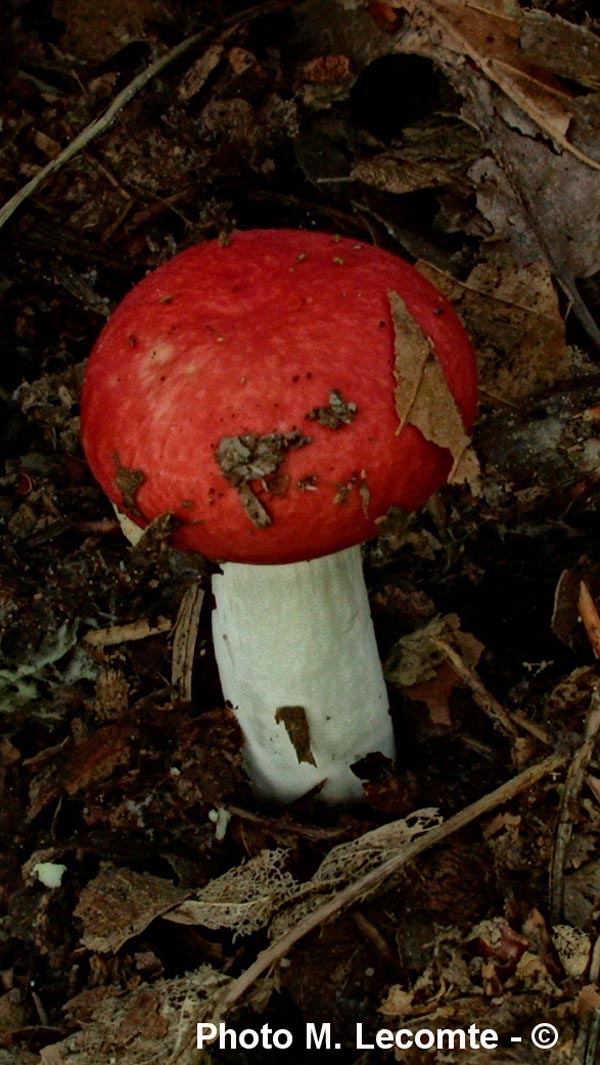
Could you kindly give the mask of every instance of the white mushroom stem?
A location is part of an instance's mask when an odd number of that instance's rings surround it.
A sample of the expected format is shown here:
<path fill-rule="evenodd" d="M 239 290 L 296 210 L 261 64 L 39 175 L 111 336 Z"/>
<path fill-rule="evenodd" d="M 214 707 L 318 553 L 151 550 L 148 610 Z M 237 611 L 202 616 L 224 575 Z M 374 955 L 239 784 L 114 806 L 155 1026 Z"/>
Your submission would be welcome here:
<path fill-rule="evenodd" d="M 363 576 L 360 546 L 311 561 L 280 565 L 224 564 L 212 581 L 216 605 L 213 615 L 213 639 L 224 696 L 231 704 L 242 729 L 247 770 L 258 794 L 290 802 L 323 782 L 320 797 L 330 802 L 347 802 L 362 798 L 362 781 L 349 767 L 373 751 L 394 758 L 394 741 L 386 691 Z"/>
<path fill-rule="evenodd" d="M 350 767 L 370 753 L 379 752 L 392 760 L 396 754 L 386 689 L 376 643 L 363 574 L 360 546 L 310 561 L 283 565 L 222 564 L 222 574 L 212 577 L 216 607 L 213 613 L 213 640 L 224 697 L 231 703 L 243 733 L 246 768 L 257 793 L 267 797 L 290 802 L 323 782 L 319 797 L 329 802 L 350 802 L 362 798 L 362 782 Z M 125 537 L 134 545 L 142 538 L 143 530 L 114 507 Z"/>

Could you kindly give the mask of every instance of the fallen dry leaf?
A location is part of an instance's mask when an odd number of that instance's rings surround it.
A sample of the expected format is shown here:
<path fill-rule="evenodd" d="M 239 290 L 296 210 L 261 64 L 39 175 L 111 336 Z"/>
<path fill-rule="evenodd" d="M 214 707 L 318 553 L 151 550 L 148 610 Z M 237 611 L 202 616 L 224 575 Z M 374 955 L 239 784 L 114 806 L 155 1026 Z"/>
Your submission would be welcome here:
<path fill-rule="evenodd" d="M 461 414 L 448 387 L 441 365 L 435 354 L 431 340 L 418 325 L 397 293 L 391 291 L 389 295 L 395 332 L 395 346 L 396 408 L 401 425 L 408 424 L 417 427 L 426 439 L 451 452 L 453 464 L 448 480 L 455 483 L 467 481 L 473 488 L 477 488 L 479 468 L 474 452 L 470 448 L 470 440 L 465 430 Z"/>
<path fill-rule="evenodd" d="M 218 67 L 224 52 L 224 44 L 216 43 L 208 47 L 205 53 L 201 56 L 190 66 L 181 80 L 177 90 L 179 98 L 186 102 L 190 100 L 199 93 L 212 73 Z"/>
<path fill-rule="evenodd" d="M 99 729 L 91 736 L 78 740 L 70 737 L 61 744 L 43 751 L 26 763 L 33 772 L 33 778 L 30 785 L 30 802 L 28 814 L 31 819 L 35 818 L 47 804 L 58 798 L 64 792 L 72 796 L 93 784 L 108 778 L 117 766 L 125 764 L 130 760 L 132 726 L 119 723 L 108 725 Z"/>
<path fill-rule="evenodd" d="M 164 879 L 147 873 L 141 874 L 128 869 L 111 867 L 104 870 L 82 890 L 74 915 L 82 921 L 84 927 L 82 941 L 89 950 L 105 953 L 115 953 L 131 938 L 139 934 L 156 918 L 182 901 L 188 893 Z"/>
<path fill-rule="evenodd" d="M 566 136 L 572 118 L 574 94 L 566 84 L 558 81 L 550 72 L 530 62 L 520 49 L 520 42 L 523 14 L 516 0 L 500 5 L 482 0 L 477 4 L 461 0 L 401 0 L 401 5 L 413 14 L 412 32 L 424 37 L 428 50 L 433 44 L 460 58 L 464 67 L 465 55 L 472 61 L 470 65 L 501 91 L 559 145 L 588 165 L 600 170 L 600 165 L 570 144 Z"/>
<path fill-rule="evenodd" d="M 518 4 L 470 3 L 465 0 L 403 0 L 394 5 L 410 11 L 410 21 L 398 38 L 397 50 L 426 54 L 441 66 L 464 101 L 462 117 L 476 125 L 491 154 L 473 164 L 470 174 L 478 189 L 478 208 L 492 224 L 495 236 L 510 241 L 516 259 L 522 263 L 543 256 L 571 300 L 575 312 L 594 342 L 600 342 L 600 330 L 583 300 L 575 279 L 590 276 L 600 268 L 600 161 L 568 139 L 570 129 L 582 128 L 590 143 L 589 127 L 600 115 L 581 103 L 569 84 L 528 61 L 519 50 L 524 15 Z"/>
<path fill-rule="evenodd" d="M 584 25 L 578 25 L 548 11 L 531 9 L 523 12 L 519 40 L 519 50 L 523 59 L 569 80 L 591 88 L 600 88 L 600 39 Z"/>
<path fill-rule="evenodd" d="M 195 1044 L 190 1026 L 190 1017 L 195 1021 L 211 1013 L 211 1007 L 230 979 L 205 965 L 193 972 L 173 979 L 161 979 L 151 985 L 145 984 L 133 992 L 116 989 L 97 1004 L 82 1030 L 72 1034 L 60 1042 L 45 1047 L 40 1054 L 43 1065 L 97 1065 L 114 1061 L 121 1065 L 146 1065 L 150 1062 L 165 1060 L 165 1052 L 170 1055 L 168 1060 L 193 1063 Z M 182 1050 L 183 1056 L 175 1057 Z"/>
<path fill-rule="evenodd" d="M 513 404 L 553 385 L 557 379 L 568 377 L 573 370 L 566 346 L 565 330 L 549 268 L 541 258 L 522 265 L 515 261 L 511 247 L 502 241 L 487 248 L 465 281 L 460 281 L 424 262 L 417 263 L 418 269 L 452 301 L 472 337 L 477 353 L 482 396 Z"/>

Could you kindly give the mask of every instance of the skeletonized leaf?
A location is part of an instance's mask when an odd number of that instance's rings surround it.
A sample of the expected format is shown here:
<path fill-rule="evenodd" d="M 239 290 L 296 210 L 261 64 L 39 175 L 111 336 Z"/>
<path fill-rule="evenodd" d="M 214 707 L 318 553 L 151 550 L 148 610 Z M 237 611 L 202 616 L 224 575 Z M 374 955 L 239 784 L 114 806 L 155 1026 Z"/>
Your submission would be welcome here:
<path fill-rule="evenodd" d="M 265 926 L 269 921 L 276 905 L 287 896 L 294 884 L 292 877 L 283 867 L 286 855 L 282 848 L 270 851 L 264 850 L 244 864 L 229 870 L 221 876 L 211 881 L 191 897 L 164 915 L 167 920 L 183 924 L 198 924 L 211 929 L 230 928 L 240 935 L 248 934 Z"/>

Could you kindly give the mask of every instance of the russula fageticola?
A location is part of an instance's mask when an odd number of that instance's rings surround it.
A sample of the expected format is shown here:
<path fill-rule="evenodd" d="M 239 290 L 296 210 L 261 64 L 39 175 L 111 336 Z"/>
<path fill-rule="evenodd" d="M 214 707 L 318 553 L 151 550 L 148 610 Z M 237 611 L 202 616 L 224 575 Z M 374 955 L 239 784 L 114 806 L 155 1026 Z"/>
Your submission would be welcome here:
<path fill-rule="evenodd" d="M 393 728 L 362 573 L 360 543 L 375 536 L 392 507 L 409 511 L 421 505 L 447 478 L 457 458 L 441 437 L 429 437 L 412 411 L 427 399 L 418 389 L 428 367 L 437 374 L 443 402 L 465 435 L 471 429 L 476 409 L 476 365 L 469 339 L 449 302 L 415 269 L 396 256 L 351 239 L 301 231 L 255 230 L 192 247 L 150 274 L 127 295 L 102 332 L 89 361 L 83 395 L 83 441 L 90 467 L 112 502 L 140 528 L 167 512 L 178 521 L 171 543 L 179 549 L 197 551 L 223 564 L 214 581 L 213 637 L 223 690 L 241 724 L 248 772 L 258 792 L 288 802 L 321 783 L 322 798 L 347 802 L 362 796 L 362 782 L 351 767 L 373 751 L 394 758 Z M 424 365 L 412 373 L 413 335 L 403 354 L 403 320 L 420 339 Z"/>

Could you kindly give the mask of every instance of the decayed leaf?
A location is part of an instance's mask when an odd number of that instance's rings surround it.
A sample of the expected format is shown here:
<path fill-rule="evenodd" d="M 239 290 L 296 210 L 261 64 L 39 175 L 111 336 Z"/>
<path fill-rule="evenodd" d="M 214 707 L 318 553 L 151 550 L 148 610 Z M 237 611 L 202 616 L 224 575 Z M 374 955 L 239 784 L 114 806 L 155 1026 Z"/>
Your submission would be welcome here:
<path fill-rule="evenodd" d="M 483 646 L 470 634 L 460 632 L 460 618 L 455 613 L 441 617 L 436 617 L 432 621 L 403 637 L 394 646 L 386 662 L 386 678 L 390 682 L 404 688 L 408 688 L 434 678 L 438 668 L 445 659 L 444 654 L 435 643 L 435 639 L 442 639 L 451 643 L 461 654 L 470 667 L 477 665 Z"/>
<path fill-rule="evenodd" d="M 550 73 L 530 62 L 519 49 L 523 14 L 517 3 L 499 12 L 496 4 L 469 3 L 464 0 L 402 0 L 402 7 L 407 8 L 416 16 L 415 30 L 423 36 L 428 49 L 441 47 L 463 59 L 467 56 L 476 70 L 498 88 L 560 146 L 594 169 L 600 169 L 600 165 L 569 142 L 566 135 L 572 118 L 575 105 L 573 92 L 564 83 L 556 81 Z"/>
<path fill-rule="evenodd" d="M 18 988 L 13 988 L 0 995 L 0 1045 L 11 1045 L 13 1033 L 26 1026 L 27 1020 L 27 1007 Z"/>
<path fill-rule="evenodd" d="M 566 1055 L 556 1059 L 565 1062 L 573 1060 L 569 1014 L 574 1018 L 574 1007 L 564 1007 L 562 990 L 556 984 L 548 971 L 545 960 L 530 949 L 522 953 L 515 965 L 509 967 L 510 977 L 502 965 L 495 967 L 496 994 L 487 994 L 484 987 L 491 989 L 492 964 L 472 957 L 472 936 L 462 937 L 457 930 L 444 930 L 435 937 L 431 961 L 410 987 L 393 985 L 378 1009 L 389 1027 L 400 1026 L 414 1032 L 421 1027 L 430 1030 L 462 1028 L 466 1031 L 475 1022 L 479 1029 L 489 1028 L 509 1038 L 522 1030 L 528 1031 L 540 1017 L 558 1027 L 561 1034 L 561 1051 L 568 1047 Z M 472 1055 L 466 1050 L 460 1052 L 459 1058 L 475 1065 L 481 1058 L 481 1048 Z M 541 1061 L 549 1058 L 547 1048 L 539 1057 L 531 1055 L 532 1046 L 527 1044 L 527 1057 L 513 1060 Z M 455 1060 L 456 1047 L 450 1058 L 447 1050 L 431 1057 L 433 1061 Z M 397 1060 L 404 1060 L 405 1052 L 399 1051 L 396 1055 Z"/>
<path fill-rule="evenodd" d="M 34 773 L 30 788 L 30 803 L 28 813 L 30 819 L 35 818 L 47 804 L 55 800 L 64 792 L 72 796 L 94 784 L 108 778 L 118 766 L 127 763 L 131 756 L 131 726 L 119 722 L 101 728 L 91 735 L 79 740 L 70 737 L 62 743 L 41 752 L 26 763 Z"/>
<path fill-rule="evenodd" d="M 104 870 L 84 888 L 74 913 L 84 924 L 82 941 L 87 948 L 102 953 L 109 952 L 116 953 L 130 938 L 141 933 L 154 919 L 181 902 L 187 893 L 164 879 L 146 873 L 141 874 L 128 869 L 109 868 Z"/>
<path fill-rule="evenodd" d="M 294 880 L 284 867 L 286 852 L 280 848 L 272 851 L 264 850 L 244 864 L 229 870 L 164 915 L 167 920 L 182 924 L 199 924 L 212 929 L 226 928 L 233 929 L 239 935 L 250 934 L 268 923 L 275 909 L 294 887 Z"/>
<path fill-rule="evenodd" d="M 550 146 L 538 137 L 536 127 L 508 101 L 500 99 L 481 80 L 468 76 L 463 92 L 469 98 L 464 113 L 475 122 L 493 148 L 494 156 L 481 160 L 469 171 L 478 188 L 478 207 L 492 223 L 497 236 L 509 241 L 516 261 L 524 262 L 543 256 L 573 304 L 573 309 L 588 333 L 596 342 L 600 342 L 600 329 L 583 301 L 576 284 L 576 278 L 590 276 L 600 268 L 600 172 L 572 153 L 552 151 Z"/>
<path fill-rule="evenodd" d="M 380 827 L 356 839 L 333 848 L 308 882 L 297 882 L 284 867 L 286 852 L 280 849 L 262 852 L 248 862 L 230 870 L 163 915 L 166 920 L 184 924 L 199 924 L 209 928 L 228 928 L 243 936 L 268 925 L 270 935 L 276 938 L 343 886 L 379 865 L 420 835 L 441 823 L 442 819 L 437 809 L 427 808 L 414 812 L 404 819 Z"/>
<path fill-rule="evenodd" d="M 491 220 L 497 235 L 511 241 L 514 253 L 522 262 L 543 256 L 569 296 L 576 314 L 595 343 L 600 342 L 600 330 L 577 289 L 576 278 L 593 274 L 600 267 L 600 161 L 597 150 L 600 113 L 574 92 L 568 83 L 526 60 L 519 49 L 524 15 L 516 3 L 499 12 L 498 5 L 453 0 L 402 0 L 402 7 L 411 13 L 410 25 L 398 39 L 397 50 L 414 51 L 431 56 L 443 69 L 464 100 L 463 117 L 478 128 L 492 154 L 472 167 L 471 175 L 479 188 L 478 208 Z M 503 228 L 499 228 L 499 206 L 505 217 Z M 590 124 L 595 127 L 596 135 L 590 135 Z"/>
<path fill-rule="evenodd" d="M 476 489 L 479 469 L 475 454 L 470 448 L 470 440 L 465 430 L 461 414 L 448 387 L 441 365 L 435 354 L 432 343 L 409 312 L 404 301 L 396 292 L 389 293 L 395 332 L 395 346 L 396 408 L 401 425 L 409 424 L 419 429 L 425 438 L 438 446 L 449 450 L 453 458 L 453 466 L 448 480 L 452 483 L 467 481 Z"/>
<path fill-rule="evenodd" d="M 589 935 L 568 925 L 555 925 L 552 930 L 552 939 L 553 943 L 567 976 L 577 978 L 583 975 L 589 965 L 592 945 Z"/>
<path fill-rule="evenodd" d="M 180 99 L 186 102 L 190 100 L 200 92 L 210 75 L 219 64 L 224 52 L 224 44 L 216 43 L 207 48 L 203 55 L 198 58 L 187 70 L 178 87 L 178 95 Z"/>
<path fill-rule="evenodd" d="M 123 48 L 124 44 L 152 37 L 155 25 L 165 18 L 170 18 L 168 7 L 162 0 L 145 0 L 123 7 L 119 0 L 105 0 L 100 4 L 88 4 L 79 0 L 55 0 L 53 7 L 53 17 L 64 23 L 64 34 L 61 39 L 61 47 L 65 51 L 94 64 L 108 60 Z"/>
<path fill-rule="evenodd" d="M 199 1060 L 195 1051 L 195 1023 L 211 1015 L 223 990 L 229 982 L 229 978 L 205 965 L 191 973 L 174 979 L 161 979 L 151 985 L 145 984 L 133 991 L 116 990 L 99 1002 L 83 1029 L 42 1050 L 40 1056 L 43 1065 L 98 1065 L 115 1061 L 120 1065 L 147 1065 L 155 1061 L 174 1062 L 189 1065 Z"/>
<path fill-rule="evenodd" d="M 490 247 L 465 280 L 461 282 L 427 263 L 419 262 L 416 267 L 452 301 L 473 340 L 477 353 L 481 392 L 485 396 L 514 404 L 549 387 L 562 377 L 567 378 L 572 374 L 572 364 L 567 351 L 564 325 L 548 266 L 540 259 L 523 264 L 515 262 L 511 248 L 503 242 Z"/>
<path fill-rule="evenodd" d="M 391 650 L 385 664 L 385 675 L 388 683 L 402 688 L 407 699 L 427 704 L 432 725 L 450 725 L 451 721 L 448 699 L 459 680 L 457 673 L 435 641 L 440 639 L 448 642 L 457 650 L 468 667 L 473 668 L 477 665 L 484 646 L 471 634 L 461 632 L 458 615 L 451 614 L 444 617 L 438 617 L 422 627 L 400 639 Z"/>
<path fill-rule="evenodd" d="M 252 433 L 234 437 L 223 437 L 215 450 L 215 456 L 222 473 L 238 492 L 242 505 L 251 521 L 258 527 L 268 527 L 271 523 L 270 515 L 253 490 L 252 482 L 262 480 L 278 472 L 287 452 L 290 448 L 303 447 L 311 442 L 311 438 L 304 436 L 296 430 L 285 433 L 274 433 L 263 435 Z"/>
<path fill-rule="evenodd" d="M 351 173 L 352 178 L 379 190 L 399 195 L 424 189 L 441 187 L 452 183 L 453 177 L 449 170 L 435 161 L 418 161 L 403 159 L 398 154 L 383 153 L 370 159 L 359 160 L 353 167 Z"/>
<path fill-rule="evenodd" d="M 525 60 L 574 82 L 593 88 L 600 88 L 600 39 L 584 25 L 577 25 L 547 11 L 533 9 L 523 12 L 519 41 L 520 54 Z"/>
<path fill-rule="evenodd" d="M 468 191 L 467 167 L 481 155 L 481 142 L 477 132 L 472 125 L 462 122 L 453 116 L 444 114 L 439 116 L 430 116 L 427 121 L 403 129 L 401 146 L 356 160 L 351 171 L 351 177 L 381 191 L 399 195 L 424 189 L 457 186 Z"/>
<path fill-rule="evenodd" d="M 564 912 L 567 922 L 574 927 L 583 928 L 588 925 L 600 901 L 600 860 L 589 861 L 579 869 L 565 877 Z"/>

